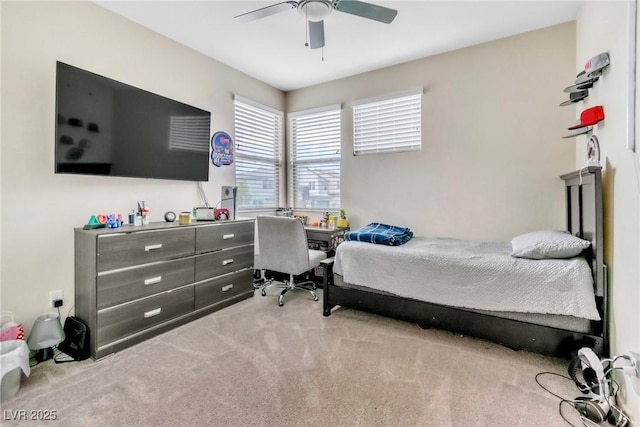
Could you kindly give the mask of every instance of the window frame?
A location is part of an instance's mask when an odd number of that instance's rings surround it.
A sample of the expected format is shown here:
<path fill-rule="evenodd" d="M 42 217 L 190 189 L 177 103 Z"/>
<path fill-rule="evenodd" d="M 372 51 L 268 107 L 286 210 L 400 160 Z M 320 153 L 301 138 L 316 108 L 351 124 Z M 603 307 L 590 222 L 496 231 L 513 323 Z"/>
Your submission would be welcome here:
<path fill-rule="evenodd" d="M 288 160 L 287 164 L 288 184 L 288 203 L 289 207 L 296 210 L 311 211 L 336 211 L 340 209 L 341 201 L 340 194 L 342 138 L 342 104 L 333 104 L 321 107 L 293 112 L 287 115 L 288 122 L 287 127 L 288 132 L 287 147 Z M 329 206 L 311 207 L 298 205 L 298 173 L 299 165 L 329 165 L 337 163 L 337 178 L 334 177 L 330 184 L 337 184 L 337 201 L 334 197 L 328 200 Z M 324 152 L 321 156 L 314 158 L 297 159 L 296 152 L 298 145 L 298 136 L 296 130 L 299 119 L 311 122 L 321 116 L 333 114 L 338 115 L 329 119 L 329 124 L 334 123 L 337 127 L 327 132 L 323 132 L 314 144 L 330 143 L 334 147 Z M 335 148 L 335 154 L 331 153 Z M 332 172 L 336 173 L 335 167 Z"/>
<path fill-rule="evenodd" d="M 398 92 L 377 97 L 358 100 L 352 103 L 353 121 L 353 156 L 413 151 L 420 151 L 422 147 L 422 97 L 424 90 L 420 88 L 402 92 Z"/>
<path fill-rule="evenodd" d="M 238 179 L 238 166 L 242 166 L 244 161 L 251 164 L 260 163 L 267 164 L 274 167 L 274 206 L 266 205 L 262 206 L 241 204 L 240 193 L 237 197 L 237 209 L 246 212 L 253 211 L 274 210 L 281 206 L 285 164 L 283 157 L 284 147 L 284 113 L 276 109 L 237 95 L 234 95 L 234 133 L 235 181 L 239 194 L 241 191 Z M 273 157 L 268 157 L 254 153 L 246 153 L 241 146 L 248 143 L 242 133 L 238 128 L 238 103 L 242 109 L 266 116 L 269 119 L 275 122 L 274 127 L 277 127 L 276 135 L 274 136 Z M 241 124 L 248 127 L 251 123 L 243 123 Z M 270 130 L 266 128 L 266 134 Z"/>

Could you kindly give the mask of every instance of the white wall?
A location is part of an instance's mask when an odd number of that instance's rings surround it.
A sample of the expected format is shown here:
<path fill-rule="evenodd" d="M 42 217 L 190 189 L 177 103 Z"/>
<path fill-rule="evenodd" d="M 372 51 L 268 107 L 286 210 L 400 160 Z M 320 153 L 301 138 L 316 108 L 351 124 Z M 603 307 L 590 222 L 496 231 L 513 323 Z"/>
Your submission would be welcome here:
<path fill-rule="evenodd" d="M 29 330 L 36 315 L 49 311 L 49 291 L 63 289 L 65 303 L 61 311 L 66 316 L 74 301 L 73 227 L 82 227 L 92 215 L 100 213 L 127 213 L 136 206 L 137 200 L 144 200 L 151 209 L 151 221 L 162 221 L 164 212 L 188 210 L 201 204 L 195 182 L 64 175 L 54 174 L 55 70 L 58 60 L 212 112 L 211 133 L 221 130 L 233 134 L 233 94 L 238 94 L 278 109 L 284 110 L 284 93 L 114 14 L 90 2 L 1 2 L 2 46 L 1 215 L 2 244 L 1 287 L 1 309 L 11 311 Z M 235 178 L 233 166 L 219 168 L 210 166 L 210 180 L 203 186 L 212 205 L 220 199 L 220 185 L 233 185 Z"/>
<path fill-rule="evenodd" d="M 625 149 L 626 137 L 626 107 L 629 99 L 627 89 L 628 50 L 627 29 L 627 2 L 586 2 L 581 6 L 576 23 L 576 60 L 580 67 L 590 58 L 602 52 L 609 52 L 611 64 L 591 90 L 588 99 L 576 106 L 576 118 L 584 108 L 596 105 L 603 105 L 606 119 L 595 127 L 594 133 L 599 139 L 603 166 L 605 238 L 605 261 L 609 269 L 610 323 L 611 355 L 627 354 L 630 350 L 640 354 L 640 251 L 640 170 L 638 154 Z M 634 425 L 640 425 L 640 380 L 619 376 L 623 386 L 621 396 L 628 413 L 634 417 Z M 577 157 L 576 166 L 581 166 L 586 158 L 586 138 L 582 138 L 576 143 Z"/>
<path fill-rule="evenodd" d="M 409 227 L 419 235 L 432 235 L 484 240 L 510 240 L 514 235 L 538 229 L 565 227 L 563 182 L 558 175 L 574 170 L 575 152 L 573 141 L 561 138 L 575 121 L 573 108 L 558 105 L 569 97 L 561 91 L 567 86 L 567 77 L 575 73 L 575 23 L 561 25 L 484 44 L 287 93 L 287 110 L 291 112 L 342 102 L 342 162 L 341 199 L 352 227 L 358 227 L 374 220 Z M 422 151 L 353 157 L 352 140 L 352 103 L 356 100 L 412 89 L 423 86 Z"/>

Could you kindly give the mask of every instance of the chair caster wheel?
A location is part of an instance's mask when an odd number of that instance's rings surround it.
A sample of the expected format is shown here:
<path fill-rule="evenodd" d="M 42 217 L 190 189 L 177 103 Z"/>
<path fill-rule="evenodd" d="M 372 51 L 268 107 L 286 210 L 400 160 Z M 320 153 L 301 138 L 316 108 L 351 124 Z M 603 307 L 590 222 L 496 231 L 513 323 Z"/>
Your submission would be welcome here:
<path fill-rule="evenodd" d="M 318 297 L 316 295 L 314 298 L 314 301 L 318 301 Z"/>
<path fill-rule="evenodd" d="M 278 301 L 278 306 L 282 307 L 284 304 L 285 303 L 281 300 Z"/>
<path fill-rule="evenodd" d="M 263 289 L 261 292 L 262 297 L 263 296 L 266 296 L 266 291 Z"/>

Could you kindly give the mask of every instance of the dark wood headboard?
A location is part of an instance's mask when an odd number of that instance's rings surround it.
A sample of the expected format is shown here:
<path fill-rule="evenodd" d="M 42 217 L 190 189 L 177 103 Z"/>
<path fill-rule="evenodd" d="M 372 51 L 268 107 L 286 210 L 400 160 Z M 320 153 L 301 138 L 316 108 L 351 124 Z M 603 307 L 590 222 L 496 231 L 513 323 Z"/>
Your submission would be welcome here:
<path fill-rule="evenodd" d="M 560 176 L 565 181 L 566 191 L 567 221 L 567 230 L 573 235 L 590 241 L 592 246 L 585 251 L 585 258 L 590 262 L 594 277 L 594 289 L 597 296 L 606 299 L 607 291 L 603 253 L 603 220 L 601 167 L 591 166 Z"/>

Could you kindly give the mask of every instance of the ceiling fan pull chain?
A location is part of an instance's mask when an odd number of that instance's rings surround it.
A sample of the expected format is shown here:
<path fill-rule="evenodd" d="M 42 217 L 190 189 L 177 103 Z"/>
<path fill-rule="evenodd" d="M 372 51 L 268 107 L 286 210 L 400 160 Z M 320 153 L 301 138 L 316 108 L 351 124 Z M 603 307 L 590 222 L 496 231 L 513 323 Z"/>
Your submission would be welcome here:
<path fill-rule="evenodd" d="M 308 12 L 306 8 L 305 9 L 305 47 L 309 47 L 309 33 L 308 16 Z"/>

